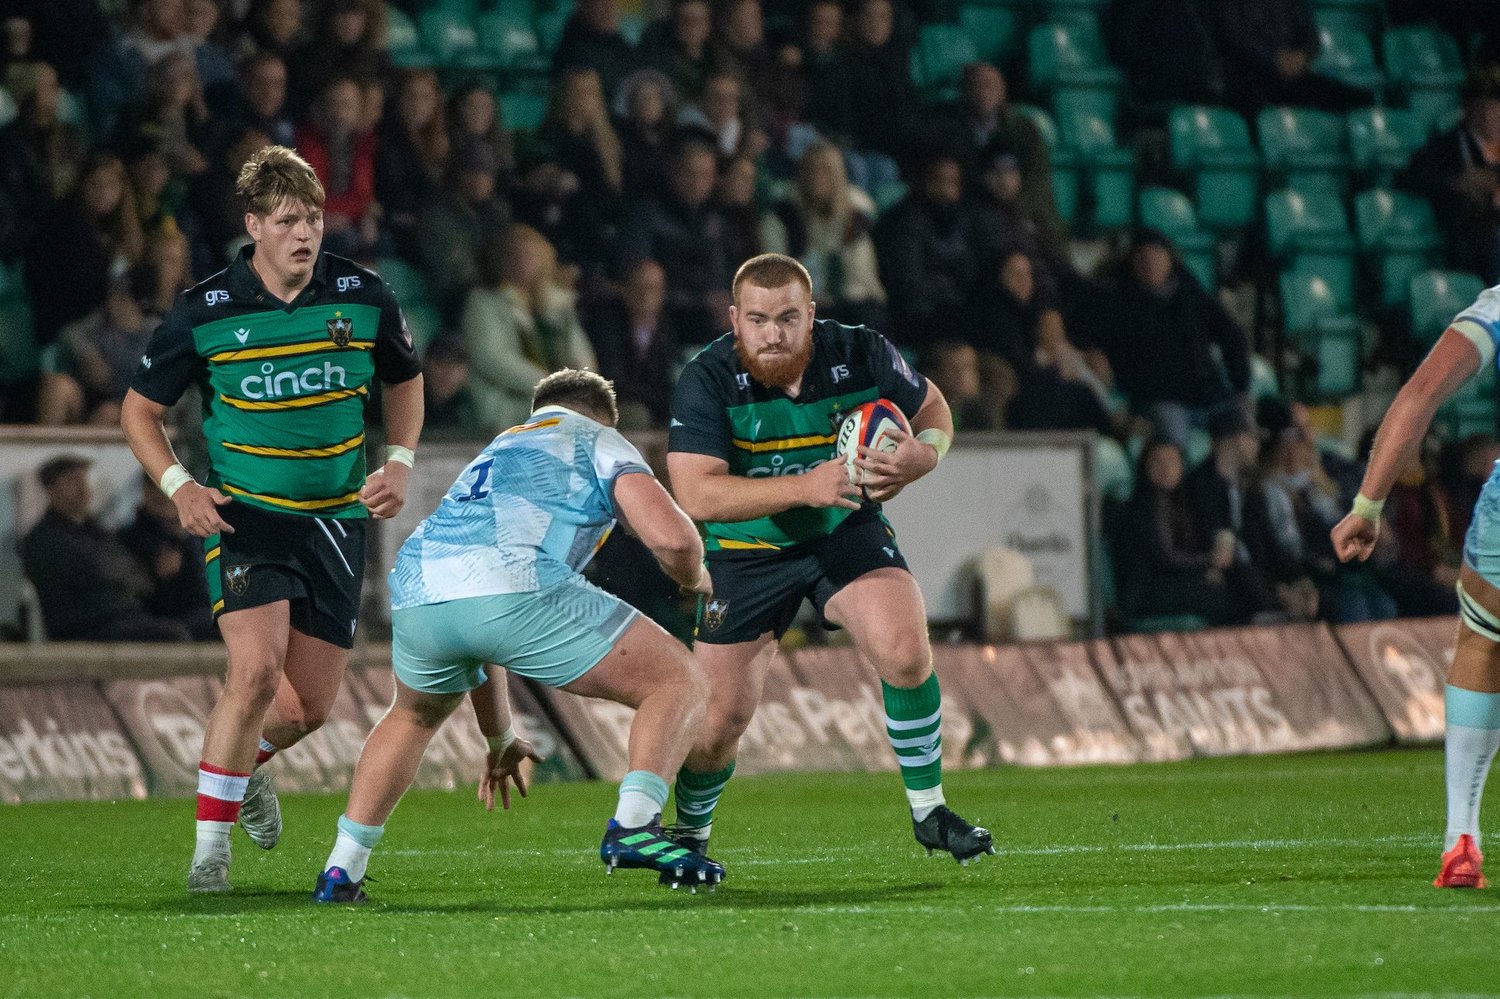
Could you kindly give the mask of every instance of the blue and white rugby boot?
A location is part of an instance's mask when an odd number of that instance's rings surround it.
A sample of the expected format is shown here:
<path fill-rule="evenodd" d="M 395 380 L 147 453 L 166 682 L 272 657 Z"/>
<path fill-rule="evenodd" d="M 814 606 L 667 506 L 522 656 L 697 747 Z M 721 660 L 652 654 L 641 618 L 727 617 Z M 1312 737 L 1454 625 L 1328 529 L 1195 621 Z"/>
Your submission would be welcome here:
<path fill-rule="evenodd" d="M 692 850 L 677 844 L 667 837 L 657 814 L 647 825 L 636 827 L 623 827 L 614 819 L 610 819 L 600 846 L 600 857 L 611 875 L 616 868 L 653 870 L 659 872 L 659 883 L 675 889 L 686 884 L 694 894 L 700 886 L 712 890 L 724 879 L 725 873 L 722 865 Z"/>
<path fill-rule="evenodd" d="M 332 867 L 319 875 L 312 896 L 313 902 L 328 903 L 354 904 L 368 902 L 368 897 L 361 887 L 367 879 L 352 881 L 342 867 Z"/>

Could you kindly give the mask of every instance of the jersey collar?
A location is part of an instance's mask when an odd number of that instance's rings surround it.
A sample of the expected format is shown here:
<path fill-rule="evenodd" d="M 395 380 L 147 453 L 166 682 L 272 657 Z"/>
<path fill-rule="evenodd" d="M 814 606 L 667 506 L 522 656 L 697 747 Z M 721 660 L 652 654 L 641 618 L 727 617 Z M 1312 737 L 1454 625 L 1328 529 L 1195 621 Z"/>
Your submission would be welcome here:
<path fill-rule="evenodd" d="M 275 308 L 290 310 L 321 291 L 327 283 L 328 266 L 326 253 L 319 251 L 308 285 L 288 304 L 269 292 L 250 262 L 256 249 L 252 242 L 242 247 L 229 268 L 228 280 L 230 293 L 236 298 L 248 299 Z"/>

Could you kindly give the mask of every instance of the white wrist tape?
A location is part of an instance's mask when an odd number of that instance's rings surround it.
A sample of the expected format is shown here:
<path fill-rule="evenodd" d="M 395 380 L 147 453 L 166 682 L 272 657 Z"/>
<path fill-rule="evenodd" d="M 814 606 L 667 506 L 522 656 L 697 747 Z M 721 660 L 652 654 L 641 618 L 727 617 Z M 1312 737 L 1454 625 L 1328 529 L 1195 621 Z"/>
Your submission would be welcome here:
<path fill-rule="evenodd" d="M 414 453 L 413 449 L 398 445 L 387 445 L 386 450 L 386 463 L 394 462 L 402 464 L 409 468 L 414 468 Z"/>
<path fill-rule="evenodd" d="M 939 461 L 945 457 L 951 447 L 952 441 L 951 437 L 939 429 L 935 428 L 929 428 L 917 434 L 916 439 L 935 448 L 937 452 Z"/>
<path fill-rule="evenodd" d="M 513 726 L 508 728 L 498 736 L 487 736 L 486 740 L 488 751 L 492 753 L 503 753 L 518 739 Z"/>
<path fill-rule="evenodd" d="M 1358 493 L 1354 499 L 1351 512 L 1355 515 L 1373 522 L 1379 520 L 1385 504 L 1384 500 L 1373 500 L 1366 497 L 1363 493 Z"/>
<path fill-rule="evenodd" d="M 162 475 L 158 486 L 169 499 L 184 485 L 194 480 L 191 474 L 179 463 L 174 463 Z"/>

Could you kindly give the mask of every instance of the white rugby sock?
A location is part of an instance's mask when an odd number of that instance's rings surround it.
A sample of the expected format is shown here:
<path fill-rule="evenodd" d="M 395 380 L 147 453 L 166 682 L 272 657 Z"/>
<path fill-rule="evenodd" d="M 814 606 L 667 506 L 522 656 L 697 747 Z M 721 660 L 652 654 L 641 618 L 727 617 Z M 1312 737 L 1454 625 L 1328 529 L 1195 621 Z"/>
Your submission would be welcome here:
<path fill-rule="evenodd" d="M 939 806 L 945 804 L 945 798 L 941 783 L 930 788 L 922 789 L 905 789 L 914 820 L 920 822 L 924 820 Z"/>

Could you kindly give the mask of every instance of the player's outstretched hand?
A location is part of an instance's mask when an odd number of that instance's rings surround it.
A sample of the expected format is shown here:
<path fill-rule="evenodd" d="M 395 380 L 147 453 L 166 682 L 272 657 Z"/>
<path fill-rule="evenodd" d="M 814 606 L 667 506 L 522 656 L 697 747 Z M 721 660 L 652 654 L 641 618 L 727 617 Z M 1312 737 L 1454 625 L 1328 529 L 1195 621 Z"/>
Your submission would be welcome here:
<path fill-rule="evenodd" d="M 1360 561 L 1366 561 L 1373 553 L 1379 534 L 1379 520 L 1373 521 L 1350 512 L 1331 530 L 1331 539 L 1336 554 L 1341 562 L 1348 562 L 1356 558 Z"/>
<path fill-rule="evenodd" d="M 395 516 L 402 509 L 410 471 L 407 465 L 400 462 L 387 462 L 382 468 L 370 474 L 359 494 L 360 501 L 369 509 L 371 516 L 377 519 L 387 519 Z"/>
<path fill-rule="evenodd" d="M 509 782 L 513 782 L 521 797 L 527 797 L 526 778 L 522 770 L 523 761 L 541 762 L 541 758 L 529 740 L 517 737 L 503 752 L 488 753 L 478 789 L 478 799 L 490 811 L 494 809 L 495 797 L 498 788 L 503 810 L 509 810 L 511 806 Z"/>
<path fill-rule="evenodd" d="M 804 504 L 816 508 L 837 507 L 859 509 L 860 487 L 850 482 L 847 467 L 842 460 L 835 458 L 804 473 L 799 477 L 804 488 Z"/>
<path fill-rule="evenodd" d="M 233 500 L 217 489 L 201 485 L 195 482 L 187 482 L 173 494 L 172 501 L 177 509 L 181 526 L 192 535 L 205 538 L 215 533 L 234 534 L 234 529 L 219 514 L 218 508 L 228 504 Z"/>
<path fill-rule="evenodd" d="M 862 483 L 874 499 L 878 493 L 885 493 L 893 487 L 899 489 L 933 470 L 938 462 L 937 452 L 931 445 L 921 442 L 897 426 L 886 431 L 886 436 L 897 443 L 896 449 L 888 452 L 863 446 L 859 447 L 855 465 L 863 474 Z"/>

